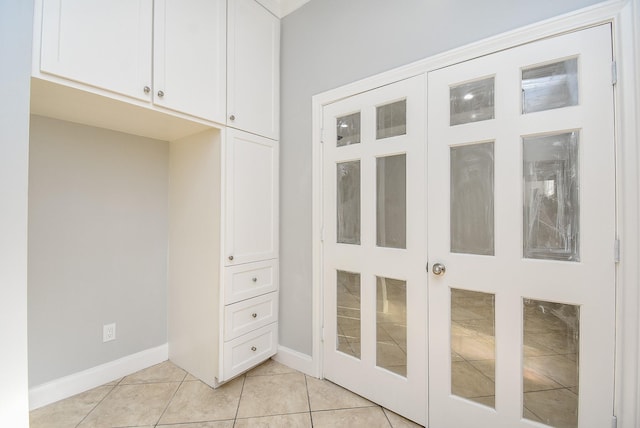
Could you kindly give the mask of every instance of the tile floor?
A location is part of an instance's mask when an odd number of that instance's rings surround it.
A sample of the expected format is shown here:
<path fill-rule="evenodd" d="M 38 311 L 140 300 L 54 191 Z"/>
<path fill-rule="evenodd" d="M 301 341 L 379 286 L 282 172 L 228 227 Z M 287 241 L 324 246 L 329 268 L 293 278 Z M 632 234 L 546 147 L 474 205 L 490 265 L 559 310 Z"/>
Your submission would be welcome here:
<path fill-rule="evenodd" d="M 375 404 L 328 381 L 315 379 L 271 360 L 215 390 L 168 361 L 162 363 L 72 397 L 30 412 L 30 428 L 102 427 L 235 428 L 256 427 L 300 428 L 307 427 L 384 428 L 419 427 L 415 424 Z"/>

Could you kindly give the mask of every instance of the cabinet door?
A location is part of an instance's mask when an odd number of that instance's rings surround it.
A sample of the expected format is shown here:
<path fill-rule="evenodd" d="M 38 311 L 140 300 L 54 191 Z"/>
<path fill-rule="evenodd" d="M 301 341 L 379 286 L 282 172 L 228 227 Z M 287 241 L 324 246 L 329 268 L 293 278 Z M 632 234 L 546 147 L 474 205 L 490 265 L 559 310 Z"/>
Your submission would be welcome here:
<path fill-rule="evenodd" d="M 278 140 L 279 126 L 279 67 L 280 21 L 268 11 L 254 0 L 237 0 L 229 2 L 228 21 L 228 86 L 227 125 Z"/>
<path fill-rule="evenodd" d="M 226 86 L 226 0 L 155 0 L 154 21 L 154 103 L 167 108 L 221 123 L 225 122 Z"/>
<path fill-rule="evenodd" d="M 152 34 L 152 0 L 43 0 L 43 10 L 40 71 L 143 100 L 150 100 L 150 94 L 145 93 L 144 88 L 151 86 Z"/>
<path fill-rule="evenodd" d="M 226 203 L 225 220 L 225 265 L 231 265 L 276 258 L 278 250 L 278 143 L 272 140 L 228 128 L 226 144 L 226 166 L 225 199 Z"/>

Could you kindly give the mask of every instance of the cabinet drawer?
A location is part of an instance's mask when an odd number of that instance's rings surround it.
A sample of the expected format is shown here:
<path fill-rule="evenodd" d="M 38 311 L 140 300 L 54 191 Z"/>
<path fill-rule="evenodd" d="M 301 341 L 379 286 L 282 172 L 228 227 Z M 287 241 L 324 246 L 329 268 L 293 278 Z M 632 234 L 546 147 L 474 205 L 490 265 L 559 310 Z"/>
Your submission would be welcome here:
<path fill-rule="evenodd" d="M 278 290 L 278 263 L 277 259 L 229 267 L 225 268 L 225 279 L 224 304 L 226 305 Z"/>
<path fill-rule="evenodd" d="M 225 343 L 223 354 L 223 372 L 218 381 L 225 381 L 260 363 L 275 354 L 277 350 L 278 334 L 278 323 L 276 322 Z"/>
<path fill-rule="evenodd" d="M 225 307 L 225 317 L 224 340 L 228 341 L 235 338 L 276 321 L 278 317 L 278 293 L 274 292 L 268 294 L 236 303 Z"/>

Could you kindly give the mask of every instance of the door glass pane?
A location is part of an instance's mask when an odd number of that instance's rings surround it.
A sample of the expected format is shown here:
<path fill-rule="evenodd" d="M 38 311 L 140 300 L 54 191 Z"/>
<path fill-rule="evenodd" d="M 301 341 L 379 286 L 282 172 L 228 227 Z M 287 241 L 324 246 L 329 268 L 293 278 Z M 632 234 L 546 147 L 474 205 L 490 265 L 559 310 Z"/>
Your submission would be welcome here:
<path fill-rule="evenodd" d="M 382 247 L 401 248 L 406 248 L 406 154 L 377 158 L 377 245 Z"/>
<path fill-rule="evenodd" d="M 360 244 L 360 160 L 355 161 L 343 162 L 337 164 L 337 242 L 348 244 Z"/>
<path fill-rule="evenodd" d="M 452 394 L 495 408 L 495 296 L 492 294 L 455 289 L 451 289 L 451 388 Z"/>
<path fill-rule="evenodd" d="M 579 397 L 578 378 L 579 372 L 579 340 L 580 310 L 579 306 L 528 299 L 524 299 L 523 310 L 524 315 L 523 350 L 524 358 L 523 377 L 523 417 L 532 420 L 556 427 L 574 428 L 578 427 L 578 405 Z"/>
<path fill-rule="evenodd" d="M 494 142 L 490 142 L 454 147 L 450 148 L 450 218 L 451 252 L 485 255 L 494 255 Z"/>
<path fill-rule="evenodd" d="M 494 104 L 494 85 L 495 81 L 494 77 L 461 84 L 450 87 L 450 126 L 492 119 L 495 119 Z"/>
<path fill-rule="evenodd" d="M 377 107 L 377 114 L 376 139 L 381 139 L 406 134 L 406 99 L 393 103 Z"/>
<path fill-rule="evenodd" d="M 377 318 L 376 365 L 406 377 L 407 363 L 407 344 L 406 333 L 407 329 L 406 312 L 406 281 L 381 277 L 377 277 Z"/>
<path fill-rule="evenodd" d="M 337 147 L 340 147 L 360 143 L 360 112 L 340 117 L 337 118 Z"/>
<path fill-rule="evenodd" d="M 579 261 L 579 188 L 578 165 L 578 132 L 571 132 L 557 135 L 523 138 L 524 205 L 523 210 L 524 257 L 528 258 L 573 261 Z"/>
<path fill-rule="evenodd" d="M 359 359 L 361 354 L 361 318 L 360 311 L 361 305 L 360 278 L 360 274 L 342 271 L 337 270 L 337 338 L 336 349 L 341 352 L 350 355 Z"/>
<path fill-rule="evenodd" d="M 522 70 L 522 97 L 523 95 L 522 107 L 523 113 L 528 113 L 576 105 L 578 104 L 578 83 L 577 58 L 572 58 L 567 60 L 541 66 L 533 67 Z"/>

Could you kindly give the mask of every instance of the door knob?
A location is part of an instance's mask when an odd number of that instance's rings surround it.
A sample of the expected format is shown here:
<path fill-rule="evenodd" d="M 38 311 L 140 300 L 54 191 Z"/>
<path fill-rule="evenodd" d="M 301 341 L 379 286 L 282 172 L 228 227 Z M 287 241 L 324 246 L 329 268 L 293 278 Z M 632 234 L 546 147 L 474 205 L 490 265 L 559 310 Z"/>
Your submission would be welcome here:
<path fill-rule="evenodd" d="M 432 272 L 434 275 L 441 276 L 445 274 L 446 270 L 445 266 L 443 264 L 439 263 L 435 263 L 432 267 Z"/>

